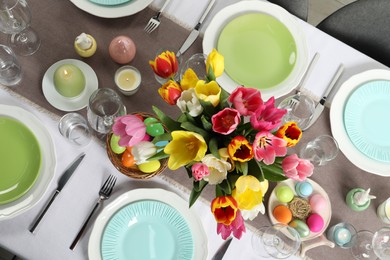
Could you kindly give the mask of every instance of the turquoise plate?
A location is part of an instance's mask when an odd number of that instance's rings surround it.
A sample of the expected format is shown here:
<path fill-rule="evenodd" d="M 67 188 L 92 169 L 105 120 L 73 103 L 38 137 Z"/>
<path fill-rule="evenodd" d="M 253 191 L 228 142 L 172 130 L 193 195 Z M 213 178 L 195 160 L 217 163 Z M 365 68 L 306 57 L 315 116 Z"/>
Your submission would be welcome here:
<path fill-rule="evenodd" d="M 111 6 L 123 4 L 129 2 L 133 0 L 88 0 L 91 1 L 93 3 L 106 6 Z"/>
<path fill-rule="evenodd" d="M 39 175 L 41 164 L 41 155 L 40 146 L 36 138 L 29 128 L 19 121 L 13 118 L 5 116 L 0 116 L 0 189 L 0 205 L 14 201 L 22 196 L 33 186 Z"/>
<path fill-rule="evenodd" d="M 102 259 L 106 260 L 121 259 L 135 259 L 150 260 L 154 259 L 163 260 L 192 260 L 194 252 L 194 243 L 190 229 L 187 223 L 180 213 L 172 207 L 160 201 L 149 200 L 145 200 L 128 204 L 115 213 L 108 222 L 103 232 L 101 243 L 101 249 Z"/>
<path fill-rule="evenodd" d="M 229 22 L 223 29 L 219 35 L 217 49 L 225 58 L 225 72 L 236 82 L 247 87 L 262 89 L 272 88 L 284 81 L 288 77 L 295 66 L 297 54 L 297 47 L 293 36 L 286 26 L 276 18 L 268 14 L 262 13 L 248 13 L 235 18 Z"/>
<path fill-rule="evenodd" d="M 367 156 L 375 160 L 383 162 L 390 162 L 390 138 L 388 138 L 388 129 L 390 129 L 390 81 L 384 80 L 374 80 L 361 85 L 350 95 L 346 103 L 344 113 L 344 123 L 346 131 L 351 141 L 358 150 Z"/>

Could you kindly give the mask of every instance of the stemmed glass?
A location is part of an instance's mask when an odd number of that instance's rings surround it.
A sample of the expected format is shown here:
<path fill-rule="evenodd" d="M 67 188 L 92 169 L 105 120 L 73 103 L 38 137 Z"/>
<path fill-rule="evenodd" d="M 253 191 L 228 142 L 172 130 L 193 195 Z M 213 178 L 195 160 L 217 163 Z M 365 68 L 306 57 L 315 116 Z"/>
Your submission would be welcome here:
<path fill-rule="evenodd" d="M 354 238 L 354 245 L 351 249 L 351 252 L 355 259 L 381 259 L 385 260 L 386 259 L 390 259 L 390 227 L 383 227 L 374 233 L 365 230 L 357 232 Z"/>
<path fill-rule="evenodd" d="M 28 5 L 26 0 L 2 0 L 0 3 L 0 31 L 6 34 L 9 34 L 8 39 L 8 44 L 14 51 L 16 53 L 23 56 L 27 56 L 32 54 L 36 52 L 39 48 L 41 42 L 39 37 L 37 33 L 30 27 L 31 17 L 31 13 Z"/>
<path fill-rule="evenodd" d="M 252 240 L 252 246 L 256 254 L 263 257 L 269 257 L 271 256 L 278 259 L 283 259 L 288 257 L 296 253 L 300 247 L 301 243 L 300 237 L 298 232 L 293 228 L 289 226 L 281 224 L 276 224 L 269 227 L 263 227 L 259 229 L 257 233 L 253 235 Z"/>

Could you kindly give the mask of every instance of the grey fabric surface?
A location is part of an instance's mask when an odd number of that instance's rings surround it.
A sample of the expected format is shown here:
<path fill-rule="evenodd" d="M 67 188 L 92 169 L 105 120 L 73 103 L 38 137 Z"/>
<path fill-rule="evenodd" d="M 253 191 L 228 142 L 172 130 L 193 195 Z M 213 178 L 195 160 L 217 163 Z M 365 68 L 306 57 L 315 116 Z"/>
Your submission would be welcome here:
<path fill-rule="evenodd" d="M 371 57 L 387 66 L 390 66 L 390 1 L 386 0 L 357 0 L 357 1 L 343 7 L 326 18 L 316 26 L 317 28 L 327 33 Z"/>
<path fill-rule="evenodd" d="M 32 56 L 19 58 L 25 73 L 23 82 L 13 90 L 59 116 L 67 112 L 58 110 L 50 105 L 43 96 L 41 84 L 44 73 L 52 64 L 60 60 L 71 58 L 83 60 L 93 68 L 97 75 L 100 87 L 115 88 L 113 77 L 116 69 L 121 66 L 111 60 L 108 54 L 108 45 L 113 38 L 118 35 L 127 35 L 133 39 L 137 47 L 137 52 L 135 58 L 130 64 L 138 68 L 142 75 L 142 85 L 140 91 L 129 97 L 121 96 L 129 113 L 138 111 L 151 112 L 152 104 L 157 106 L 171 115 L 177 115 L 178 109 L 165 103 L 156 93 L 159 86 L 147 62 L 154 57 L 156 50 L 163 46 L 171 46 L 179 48 L 190 32 L 184 29 L 163 17 L 160 27 L 150 35 L 144 33 L 142 29 L 150 18 L 155 12 L 148 8 L 132 16 L 114 19 L 106 19 L 93 16 L 80 10 L 69 1 L 59 0 L 46 1 L 40 0 L 29 1 L 33 16 L 32 25 L 38 32 L 42 40 L 42 45 L 40 50 Z M 383 225 L 376 216 L 376 207 L 389 196 L 390 179 L 365 172 L 356 167 L 340 152 L 335 160 L 327 165 L 316 168 L 312 179 L 320 184 L 329 195 L 332 206 L 333 213 L 330 225 L 343 221 L 351 222 L 359 230 L 365 229 L 374 231 Z M 345 197 L 348 191 L 354 187 L 371 188 L 372 193 L 378 197 L 365 212 L 354 212 L 348 208 L 345 202 Z M 78 56 L 73 49 L 73 40 L 82 32 L 89 33 L 97 39 L 98 51 L 93 57 L 85 59 Z M 308 256 L 314 259 L 352 259 L 349 250 L 337 248 L 319 247 L 308 252 Z M 325 109 L 322 115 L 314 126 L 304 133 L 302 144 L 315 137 L 322 134 L 331 134 L 329 115 L 329 109 Z M 183 168 L 176 171 L 166 170 L 163 174 L 190 189 L 193 182 L 188 177 Z M 193 53 L 202 52 L 201 37 L 194 44 L 184 55 L 183 60 L 188 59 Z M 253 221 L 247 223 L 257 227 L 270 224 L 267 214 L 260 215 Z M 210 201 L 214 196 L 214 187 L 208 186 L 202 196 Z M 276 184 L 271 184 L 270 190 L 267 194 L 265 200 L 266 206 L 271 189 Z M 0 41 L 4 42 L 5 36 L 1 34 Z M 86 109 L 81 109 L 80 113 L 86 114 Z M 379 131 L 378 136 L 383 135 Z"/>
<path fill-rule="evenodd" d="M 267 0 L 270 2 L 279 5 L 294 15 L 305 21 L 307 21 L 308 15 L 308 0 Z"/>

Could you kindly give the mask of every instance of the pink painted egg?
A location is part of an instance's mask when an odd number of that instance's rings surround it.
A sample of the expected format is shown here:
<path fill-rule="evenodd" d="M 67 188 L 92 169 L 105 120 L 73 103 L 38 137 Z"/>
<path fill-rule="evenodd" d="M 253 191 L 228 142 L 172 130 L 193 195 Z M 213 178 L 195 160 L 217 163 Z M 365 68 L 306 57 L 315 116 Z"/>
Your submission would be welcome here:
<path fill-rule="evenodd" d="M 327 211 L 328 209 L 328 207 L 326 199 L 320 194 L 316 193 L 311 196 L 309 200 L 310 208 L 311 206 L 312 211 L 318 213 L 322 211 Z"/>
<path fill-rule="evenodd" d="M 126 64 L 130 62 L 134 59 L 136 52 L 136 47 L 132 39 L 126 36 L 121 35 L 114 38 L 111 42 L 109 46 L 109 54 L 112 59 L 116 62 L 120 64 Z"/>
<path fill-rule="evenodd" d="M 310 215 L 309 216 L 306 220 L 306 223 L 309 228 L 311 232 L 320 232 L 324 226 L 324 221 L 322 217 L 318 214 L 316 213 L 314 213 Z"/>

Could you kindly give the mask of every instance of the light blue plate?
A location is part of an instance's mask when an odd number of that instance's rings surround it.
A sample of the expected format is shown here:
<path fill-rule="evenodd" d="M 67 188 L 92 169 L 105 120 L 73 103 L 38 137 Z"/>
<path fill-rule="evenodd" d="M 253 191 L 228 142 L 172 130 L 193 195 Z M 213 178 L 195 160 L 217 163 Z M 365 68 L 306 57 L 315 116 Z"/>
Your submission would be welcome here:
<path fill-rule="evenodd" d="M 187 223 L 176 209 L 162 202 L 151 200 L 144 200 L 135 202 L 127 205 L 114 214 L 106 226 L 104 230 L 101 242 L 101 251 L 103 260 L 123 259 L 162 260 L 191 260 L 194 252 L 194 243 L 190 229 Z"/>
<path fill-rule="evenodd" d="M 109 6 L 118 5 L 132 1 L 133 0 L 88 0 L 96 4 Z"/>
<path fill-rule="evenodd" d="M 376 80 L 365 83 L 359 87 L 351 94 L 346 103 L 344 111 L 344 123 L 346 131 L 351 141 L 360 152 L 373 159 L 384 162 L 390 162 L 390 138 L 388 138 L 388 134 L 390 127 L 390 81 L 382 80 Z"/>

